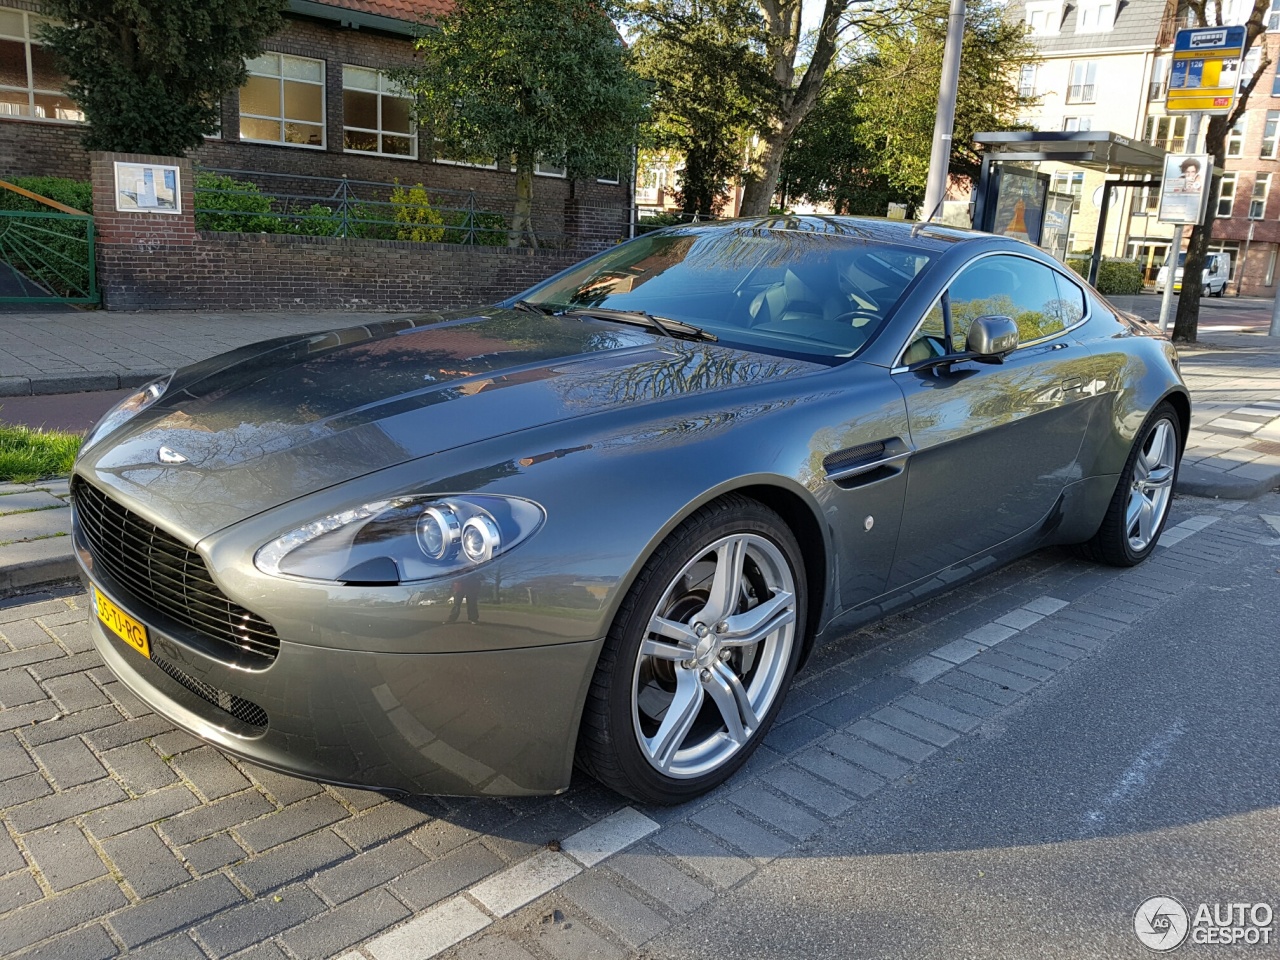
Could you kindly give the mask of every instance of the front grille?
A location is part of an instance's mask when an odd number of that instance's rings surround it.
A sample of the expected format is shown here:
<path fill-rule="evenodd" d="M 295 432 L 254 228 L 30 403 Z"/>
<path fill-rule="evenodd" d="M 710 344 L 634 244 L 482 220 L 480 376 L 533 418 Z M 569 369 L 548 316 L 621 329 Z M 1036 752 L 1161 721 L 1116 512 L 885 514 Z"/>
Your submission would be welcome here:
<path fill-rule="evenodd" d="M 268 723 L 266 711 L 256 703 L 231 694 L 203 681 L 190 676 L 177 667 L 158 657 L 153 657 L 151 661 L 173 679 L 191 692 L 245 724 L 255 727 L 265 729 Z"/>
<path fill-rule="evenodd" d="M 262 618 L 231 602 L 214 583 L 201 556 L 168 534 L 122 506 L 77 476 L 70 487 L 78 521 L 95 564 L 135 599 L 214 642 L 214 654 L 227 661 L 246 668 L 263 668 L 274 660 L 279 651 L 279 639 L 273 627 Z"/>

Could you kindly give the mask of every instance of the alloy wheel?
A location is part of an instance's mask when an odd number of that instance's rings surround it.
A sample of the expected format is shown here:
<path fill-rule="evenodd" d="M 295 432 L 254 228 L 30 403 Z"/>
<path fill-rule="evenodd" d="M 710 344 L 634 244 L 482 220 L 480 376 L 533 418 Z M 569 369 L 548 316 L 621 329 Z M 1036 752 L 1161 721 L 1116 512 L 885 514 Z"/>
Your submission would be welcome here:
<path fill-rule="evenodd" d="M 794 575 L 780 548 L 757 534 L 740 533 L 722 537 L 698 552 L 669 583 L 650 618 L 635 665 L 631 695 L 632 722 L 642 756 L 661 774 L 678 780 L 702 776 L 724 765 L 750 741 L 785 684 L 795 638 L 797 603 Z"/>
<path fill-rule="evenodd" d="M 1156 422 L 1134 461 L 1133 474 L 1125 516 L 1125 529 L 1131 551 L 1139 553 L 1147 549 L 1160 529 L 1171 500 L 1173 481 L 1177 460 L 1177 433 L 1169 420 L 1161 419 Z"/>

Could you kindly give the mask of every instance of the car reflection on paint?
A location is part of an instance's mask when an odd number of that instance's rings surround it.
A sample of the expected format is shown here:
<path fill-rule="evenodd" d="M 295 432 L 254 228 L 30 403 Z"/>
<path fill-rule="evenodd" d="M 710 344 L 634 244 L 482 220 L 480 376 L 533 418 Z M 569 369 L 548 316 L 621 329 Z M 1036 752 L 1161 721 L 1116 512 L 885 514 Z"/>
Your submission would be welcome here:
<path fill-rule="evenodd" d="M 93 639 L 108 667 L 153 710 L 228 752 L 272 768 L 329 781 L 441 794 L 539 794 L 566 790 L 575 763 L 615 790 L 644 802 L 678 803 L 720 784 L 745 762 L 774 722 L 795 673 L 822 640 L 1042 545 L 1071 543 L 1100 562 L 1130 566 L 1151 554 L 1166 517 L 1191 410 L 1172 347 L 1029 244 L 955 229 L 870 220 L 800 217 L 725 222 L 646 233 L 493 307 L 399 320 L 249 346 L 180 370 L 127 398 L 89 434 L 72 478 L 77 556 L 100 601 Z"/>

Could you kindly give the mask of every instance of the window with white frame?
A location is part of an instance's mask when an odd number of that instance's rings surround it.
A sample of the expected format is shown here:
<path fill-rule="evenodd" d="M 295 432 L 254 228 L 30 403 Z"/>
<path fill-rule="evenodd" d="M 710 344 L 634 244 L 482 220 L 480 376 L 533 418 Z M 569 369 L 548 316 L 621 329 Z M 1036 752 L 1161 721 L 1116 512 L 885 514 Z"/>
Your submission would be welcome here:
<path fill-rule="evenodd" d="M 344 151 L 373 153 L 410 159 L 417 158 L 417 141 L 411 98 L 405 90 L 381 71 L 364 67 L 343 65 L 343 119 Z"/>
<path fill-rule="evenodd" d="M 1152 116 L 1147 118 L 1143 139 L 1154 146 L 1162 147 L 1169 152 L 1176 153 L 1182 152 L 1185 142 L 1187 123 L 1187 117 L 1184 115 L 1172 117 L 1156 117 Z"/>
<path fill-rule="evenodd" d="M 1215 216 L 1219 218 L 1228 218 L 1232 216 L 1232 210 L 1234 203 L 1237 184 L 1237 173 L 1233 171 L 1228 171 L 1221 178 L 1215 212 Z"/>
<path fill-rule="evenodd" d="M 1018 93 L 1019 97 L 1028 99 L 1035 97 L 1036 81 L 1038 67 L 1034 64 L 1026 64 L 1021 67 L 1020 72 Z"/>
<path fill-rule="evenodd" d="M 1154 59 L 1151 80 L 1149 86 L 1148 100 L 1153 101 L 1164 100 L 1167 94 L 1171 58 L 1164 56 Z"/>
<path fill-rule="evenodd" d="M 1256 173 L 1250 201 L 1248 219 L 1259 220 L 1264 218 L 1271 179 L 1271 173 Z"/>
<path fill-rule="evenodd" d="M 567 168 L 562 164 L 558 164 L 540 159 L 535 162 L 534 171 L 536 175 L 549 177 L 564 178 L 567 176 Z"/>
<path fill-rule="evenodd" d="M 1264 158 L 1274 159 L 1277 157 L 1278 133 L 1280 129 L 1280 110 L 1273 110 L 1266 113 L 1260 156 Z"/>
<path fill-rule="evenodd" d="M 1063 130 L 1068 132 L 1089 131 L 1092 129 L 1092 117 L 1064 117 Z"/>
<path fill-rule="evenodd" d="M 325 145 L 325 61 L 271 52 L 247 61 L 248 79 L 240 91 L 240 139 L 322 149 Z"/>
<path fill-rule="evenodd" d="M 76 104 L 64 91 L 68 79 L 55 66 L 52 55 L 34 37 L 44 19 L 34 14 L 19 10 L 0 7 L 0 116 L 22 117 L 32 119 L 71 122 L 82 122 L 85 116 Z"/>
<path fill-rule="evenodd" d="M 1114 27 L 1115 13 L 1116 9 L 1115 0 L 1081 0 L 1077 13 L 1076 33 L 1081 33 L 1110 31 Z"/>
<path fill-rule="evenodd" d="M 1030 33 L 1037 35 L 1056 35 L 1059 31 L 1062 18 L 1062 0 L 1028 0 L 1025 7 L 1025 21 Z"/>
<path fill-rule="evenodd" d="M 1070 194 L 1073 198 L 1072 205 L 1072 213 L 1077 215 L 1080 211 L 1081 200 L 1083 193 L 1085 175 L 1083 171 L 1073 171 L 1069 172 L 1061 171 L 1053 174 L 1052 188 L 1053 192 Z"/>
<path fill-rule="evenodd" d="M 1271 0 L 1270 8 L 1267 17 L 1267 30 L 1273 32 L 1280 31 L 1280 0 Z"/>
<path fill-rule="evenodd" d="M 1070 69 L 1070 76 L 1067 94 L 1067 103 L 1093 103 L 1096 99 L 1096 83 L 1097 61 L 1072 61 Z"/>
<path fill-rule="evenodd" d="M 1227 157 L 1238 157 L 1243 155 L 1243 146 L 1246 133 L 1247 122 L 1247 115 L 1242 115 L 1233 126 L 1227 135 L 1225 151 Z"/>

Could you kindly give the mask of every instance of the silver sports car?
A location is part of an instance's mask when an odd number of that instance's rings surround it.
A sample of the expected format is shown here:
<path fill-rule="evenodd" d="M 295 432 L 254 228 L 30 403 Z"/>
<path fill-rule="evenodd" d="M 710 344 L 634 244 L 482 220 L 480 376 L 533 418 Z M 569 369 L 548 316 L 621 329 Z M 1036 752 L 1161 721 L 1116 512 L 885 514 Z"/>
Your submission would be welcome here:
<path fill-rule="evenodd" d="M 1150 555 L 1165 523 L 1191 410 L 1173 348 L 1031 245 L 978 233 L 874 220 L 801 217 L 726 222 L 654 232 L 615 247 L 499 305 L 256 344 L 177 371 L 128 397 L 89 434 L 73 476 L 76 549 L 95 608 L 94 639 L 107 666 L 153 710 L 226 751 L 262 765 L 322 780 L 437 794 L 540 794 L 566 790 L 575 762 L 611 788 L 644 802 L 678 803 L 724 782 L 758 746 L 815 643 L 1046 544 L 1074 544 L 1098 562 L 1130 566 Z"/>

